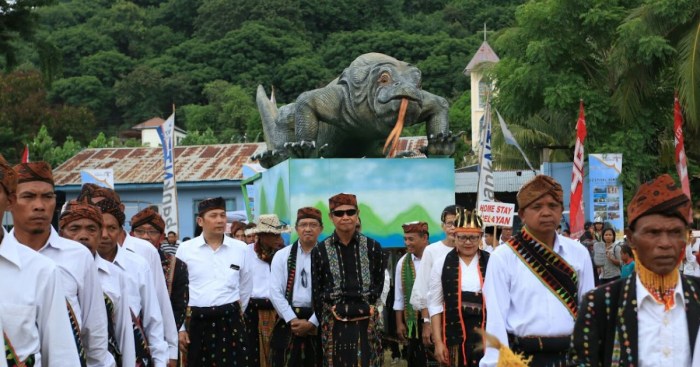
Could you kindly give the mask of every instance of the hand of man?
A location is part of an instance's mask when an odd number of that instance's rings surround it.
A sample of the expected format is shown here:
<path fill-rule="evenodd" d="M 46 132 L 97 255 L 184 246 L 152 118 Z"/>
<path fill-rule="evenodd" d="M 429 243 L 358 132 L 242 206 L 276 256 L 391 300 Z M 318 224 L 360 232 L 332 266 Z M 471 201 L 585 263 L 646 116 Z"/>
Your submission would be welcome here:
<path fill-rule="evenodd" d="M 181 352 L 186 353 L 188 349 L 188 347 L 190 343 L 189 335 L 188 335 L 187 331 L 180 331 L 178 335 L 179 343 L 179 348 Z"/>
<path fill-rule="evenodd" d="M 303 336 L 311 335 L 315 331 L 316 327 L 311 323 L 308 320 L 294 319 L 290 321 L 292 334 L 296 336 L 305 337 Z"/>
<path fill-rule="evenodd" d="M 397 335 L 398 339 L 402 342 L 406 342 L 407 334 L 407 329 L 404 323 L 402 321 L 401 323 L 397 323 Z"/>
<path fill-rule="evenodd" d="M 177 360 L 175 359 L 170 359 L 168 362 L 167 367 L 177 367 Z"/>
<path fill-rule="evenodd" d="M 423 323 L 422 330 L 422 334 L 423 344 L 427 346 L 433 345 L 431 325 L 430 323 Z"/>
<path fill-rule="evenodd" d="M 449 357 L 449 353 L 445 345 L 445 344 L 440 341 L 436 343 L 435 344 L 434 356 L 438 363 L 442 365 L 450 365 Z"/>

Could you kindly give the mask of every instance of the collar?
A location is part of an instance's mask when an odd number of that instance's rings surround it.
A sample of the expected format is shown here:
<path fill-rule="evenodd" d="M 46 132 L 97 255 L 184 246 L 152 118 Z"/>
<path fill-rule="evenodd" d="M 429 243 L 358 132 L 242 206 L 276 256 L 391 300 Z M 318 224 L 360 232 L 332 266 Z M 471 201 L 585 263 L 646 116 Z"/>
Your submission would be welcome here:
<path fill-rule="evenodd" d="M 641 282 L 638 275 L 635 272 L 636 290 L 636 296 L 638 303 L 638 307 L 641 307 L 643 303 L 647 302 L 651 302 L 653 304 L 658 304 L 650 293 L 647 289 Z M 679 306 L 684 307 L 685 303 L 682 286 L 682 279 L 679 273 L 679 279 L 674 289 L 674 293 L 675 303 L 671 309 L 673 309 Z"/>
<path fill-rule="evenodd" d="M 45 248 L 49 246 L 60 250 L 60 249 L 64 248 L 63 238 L 59 236 L 56 230 L 50 224 L 50 234 L 45 244 L 41 248 L 38 252 L 41 252 Z M 9 233 L 10 237 L 13 237 L 18 244 L 14 233 L 14 227 Z"/>
<path fill-rule="evenodd" d="M 201 235 L 196 237 L 191 240 L 194 245 L 199 247 L 206 246 L 204 245 L 209 246 L 208 245 L 205 240 L 203 234 L 199 234 Z M 230 247 L 234 244 L 234 240 L 230 237 L 229 237 L 225 235 L 223 237 L 222 246 L 225 246 Z"/>
<path fill-rule="evenodd" d="M 23 264 L 20 257 L 18 253 L 18 246 L 24 246 L 18 242 L 14 236 L 9 234 L 3 227 L 3 234 L 4 234 L 2 242 L 0 242 L 0 257 L 4 258 L 17 266 L 21 270 Z"/>
<path fill-rule="evenodd" d="M 122 248 L 119 246 L 117 246 L 117 252 L 114 259 L 113 264 L 114 264 L 120 268 L 125 271 L 127 271 L 126 264 L 127 259 L 125 257 L 124 252 L 128 250 Z"/>
<path fill-rule="evenodd" d="M 411 255 L 411 258 L 413 262 L 419 261 L 422 259 L 420 258 L 419 258 L 413 254 L 409 254 Z"/>
<path fill-rule="evenodd" d="M 103 272 L 107 274 L 110 274 L 109 263 L 98 255 L 97 253 L 95 256 L 95 264 L 98 270 Z"/>

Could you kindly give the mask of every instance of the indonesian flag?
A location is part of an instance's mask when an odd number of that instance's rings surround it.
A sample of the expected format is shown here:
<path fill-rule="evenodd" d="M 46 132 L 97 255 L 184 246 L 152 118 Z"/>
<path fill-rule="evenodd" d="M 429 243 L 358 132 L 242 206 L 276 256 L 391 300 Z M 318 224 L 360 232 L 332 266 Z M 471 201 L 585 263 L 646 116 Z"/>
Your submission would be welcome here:
<path fill-rule="evenodd" d="M 21 163 L 29 163 L 29 153 L 28 144 L 26 144 L 21 159 Z"/>
<path fill-rule="evenodd" d="M 570 229 L 572 238 L 579 238 L 584 233 L 584 210 L 582 197 L 583 189 L 583 176 L 584 154 L 584 141 L 587 133 L 586 129 L 583 100 L 581 101 L 579 115 L 576 127 L 577 135 L 574 154 L 574 161 L 572 175 L 570 205 Z"/>
<path fill-rule="evenodd" d="M 677 95 L 674 98 L 674 133 L 675 155 L 676 168 L 680 179 L 682 191 L 691 199 L 687 166 L 687 158 L 685 153 L 683 132 L 682 128 L 683 122 L 683 118 L 680 104 Z M 690 219 L 692 222 L 692 217 Z"/>

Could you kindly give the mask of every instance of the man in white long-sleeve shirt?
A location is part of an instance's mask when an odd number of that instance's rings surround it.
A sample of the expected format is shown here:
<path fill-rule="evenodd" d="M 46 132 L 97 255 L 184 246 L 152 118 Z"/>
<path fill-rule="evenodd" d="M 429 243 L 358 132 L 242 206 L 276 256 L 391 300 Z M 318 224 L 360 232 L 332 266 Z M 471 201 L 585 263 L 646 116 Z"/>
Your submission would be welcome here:
<path fill-rule="evenodd" d="M 446 206 L 441 214 L 442 228 L 445 234 L 445 238 L 428 246 L 423 253 L 420 264 L 409 301 L 415 310 L 420 311 L 423 324 L 421 332 L 424 345 L 432 345 L 431 328 L 427 300 L 430 275 L 432 271 L 433 264 L 437 261 L 445 257 L 454 247 L 454 223 L 457 207 L 454 205 Z"/>
<path fill-rule="evenodd" d="M 164 339 L 168 346 L 168 367 L 175 367 L 178 359 L 178 332 L 168 290 L 161 263 L 161 259 L 156 248 L 147 241 L 131 236 L 122 228 L 117 240 L 120 245 L 126 249 L 130 250 L 143 258 L 149 266 L 152 282 L 157 299 L 160 312 L 162 314 Z M 85 184 L 82 188 L 78 200 L 89 199 L 93 204 L 105 198 L 109 198 L 115 201 L 123 213 L 125 208 L 118 194 L 113 190 L 101 187 L 91 184 Z"/>
<path fill-rule="evenodd" d="M 272 366 L 287 367 L 304 366 L 319 366 L 321 361 L 321 349 L 320 340 L 317 329 L 319 323 L 312 306 L 311 251 L 318 242 L 318 237 L 323 230 L 322 215 L 318 209 L 310 207 L 298 208 L 295 228 L 300 238 L 292 244 L 276 252 L 271 265 L 271 283 L 270 298 L 280 318 L 277 322 L 273 331 L 271 344 L 272 350 Z"/>
<path fill-rule="evenodd" d="M 72 367 L 81 365 L 65 305 L 65 296 L 60 283 L 60 271 L 50 259 L 19 243 L 1 227 L 0 232 L 0 292 L 0 323 L 2 327 L 5 354 L 0 365 L 11 366 L 36 363 L 54 367 Z M 6 210 L 15 203 L 15 195 L 17 175 L 0 154 L 0 223 Z"/>
<path fill-rule="evenodd" d="M 106 324 L 106 311 L 101 288 L 93 258 L 88 250 L 77 242 L 60 237 L 55 229 L 50 225 L 56 204 L 52 171 L 47 162 L 31 162 L 16 165 L 14 169 L 18 176 L 16 195 L 18 199 L 11 209 L 15 226 L 10 233 L 17 241 L 54 261 L 61 271 L 61 279 L 67 302 L 68 313 L 73 327 L 74 337 L 81 360 L 81 365 L 94 366 L 115 366 L 114 359 L 107 349 L 108 334 Z"/>
<path fill-rule="evenodd" d="M 152 277 L 149 266 L 143 258 L 135 253 L 118 245 L 118 238 L 125 220 L 120 204 L 109 198 L 105 198 L 94 204 L 101 209 L 103 217 L 103 232 L 98 252 L 102 258 L 112 263 L 121 269 L 127 275 L 128 298 L 133 326 L 137 366 L 145 365 L 166 366 L 169 359 L 168 346 L 163 337 L 163 320 L 160 312 L 157 298 L 153 289 Z"/>
<path fill-rule="evenodd" d="M 180 245 L 176 253 L 176 257 L 187 264 L 189 276 L 189 304 L 191 318 L 186 330 L 181 330 L 182 348 L 187 350 L 187 366 L 249 366 L 250 362 L 246 336 L 246 329 L 242 314 L 246 307 L 252 290 L 252 280 L 245 257 L 246 244 L 225 235 L 226 221 L 225 200 L 220 197 L 203 200 L 198 206 L 197 224 L 202 227 L 202 234 Z"/>
<path fill-rule="evenodd" d="M 516 351 L 532 357 L 531 367 L 564 366 L 580 298 L 593 287 L 593 269 L 587 250 L 572 240 L 556 234 L 556 229 L 560 222 L 563 210 L 563 192 L 561 185 L 548 176 L 538 175 L 523 186 L 517 194 L 518 212 L 525 226 L 506 245 L 497 247 L 490 256 L 484 282 L 484 298 L 486 302 L 486 331 L 495 336 L 505 345 Z M 485 354 L 480 362 L 480 366 L 496 367 L 499 351 L 488 347 Z"/>
<path fill-rule="evenodd" d="M 115 265 L 101 258 L 97 253 L 102 236 L 103 220 L 100 208 L 86 202 L 82 203 L 71 201 L 60 215 L 59 222 L 59 232 L 61 236 L 83 244 L 93 255 L 102 289 L 107 310 L 108 349 L 120 367 L 134 367 L 136 362 L 134 336 L 130 310 L 128 302 L 126 275 Z"/>

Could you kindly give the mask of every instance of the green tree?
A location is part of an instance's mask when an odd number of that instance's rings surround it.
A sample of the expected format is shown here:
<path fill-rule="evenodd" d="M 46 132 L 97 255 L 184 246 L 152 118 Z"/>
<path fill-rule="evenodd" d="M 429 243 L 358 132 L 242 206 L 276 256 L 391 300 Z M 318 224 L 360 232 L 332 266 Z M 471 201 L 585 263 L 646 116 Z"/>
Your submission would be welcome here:
<path fill-rule="evenodd" d="M 86 76 L 72 77 L 58 80 L 53 83 L 53 87 L 49 95 L 50 100 L 54 103 L 85 107 L 92 111 L 98 116 L 104 118 L 108 115 L 109 109 L 113 104 L 113 97 L 110 89 L 106 88 L 96 77 L 85 75 Z"/>
<path fill-rule="evenodd" d="M 37 23 L 37 17 L 33 9 L 45 6 L 51 3 L 51 0 L 0 0 L 0 55 L 3 55 L 5 68 L 9 70 L 17 65 L 15 42 L 21 39 L 30 39 L 34 34 Z"/>
<path fill-rule="evenodd" d="M 207 128 L 202 134 L 198 131 L 192 131 L 188 132 L 187 136 L 180 141 L 180 146 L 201 145 L 219 144 L 220 142 L 216 136 L 211 128 Z"/>

